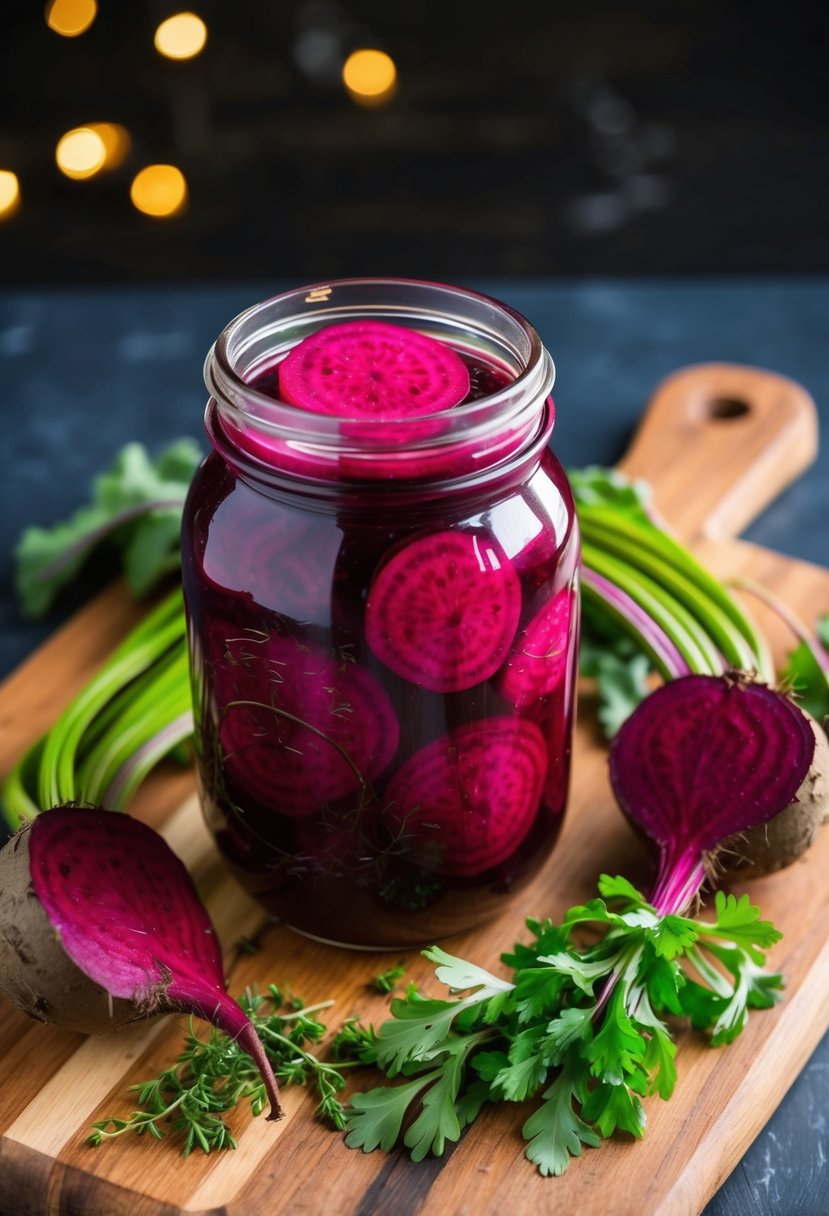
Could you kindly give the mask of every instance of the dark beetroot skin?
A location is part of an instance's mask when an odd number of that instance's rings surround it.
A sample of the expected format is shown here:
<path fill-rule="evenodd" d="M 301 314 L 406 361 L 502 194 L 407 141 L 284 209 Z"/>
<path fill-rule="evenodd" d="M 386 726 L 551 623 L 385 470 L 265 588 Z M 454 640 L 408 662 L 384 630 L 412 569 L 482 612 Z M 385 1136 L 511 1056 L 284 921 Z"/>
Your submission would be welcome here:
<path fill-rule="evenodd" d="M 552 692 L 565 676 L 571 651 L 570 640 L 574 593 L 568 588 L 555 595 L 519 632 L 516 642 L 496 680 L 496 686 L 503 697 L 520 710 Z"/>
<path fill-rule="evenodd" d="M 413 483 L 400 486 L 401 505 L 374 490 L 378 479 L 462 475 L 478 456 L 460 440 L 444 452 L 405 445 L 372 463 L 367 484 L 353 445 L 307 510 L 300 495 L 258 493 L 214 454 L 195 478 L 182 538 L 183 566 L 193 648 L 203 806 L 217 842 L 238 878 L 282 921 L 320 938 L 369 947 L 419 945 L 471 927 L 501 910 L 506 893 L 527 880 L 546 858 L 560 828 L 567 787 L 572 681 L 555 678 L 545 693 L 516 707 L 497 685 L 524 611 L 527 619 L 574 581 L 578 554 L 571 503 L 562 470 L 549 452 L 497 494 L 497 509 L 486 511 L 488 492 L 444 498 Z M 398 802 L 424 754 L 436 756 L 455 733 L 465 744 L 464 773 L 480 766 L 493 790 L 512 755 L 516 769 L 515 783 L 502 791 L 506 813 L 473 816 L 446 764 L 434 768 L 429 794 L 440 803 L 439 772 L 445 772 L 443 844 L 455 838 L 455 857 L 439 859 L 426 820 L 408 834 L 388 803 Z M 458 352 L 468 376 L 466 403 L 499 391 L 509 382 L 503 369 Z M 297 464 L 259 435 L 237 442 L 249 452 L 303 478 L 320 472 Z M 278 363 L 260 369 L 252 383 L 259 392 L 284 401 Z M 352 708 L 347 715 L 333 713 L 327 687 Z M 304 653 L 325 657 L 312 669 L 289 656 Z"/>
<path fill-rule="evenodd" d="M 324 805 L 360 791 L 386 768 L 397 751 L 399 732 L 397 719 L 385 690 L 367 669 L 289 637 L 252 634 L 232 637 L 233 631 L 219 624 L 213 635 L 216 640 L 207 659 L 215 667 L 214 694 L 220 707 L 218 733 L 225 773 L 234 787 L 269 811 L 294 817 L 318 814 Z"/>
<path fill-rule="evenodd" d="M 489 678 L 500 666 L 514 638 L 521 607 L 520 583 L 510 562 L 492 537 L 478 531 L 440 531 L 404 544 L 377 570 L 369 589 L 365 617 L 365 637 L 374 654 L 394 672 L 420 686 L 438 692 L 459 692 Z"/>
<path fill-rule="evenodd" d="M 326 327 L 295 346 L 279 366 L 280 396 L 288 403 L 313 412 L 347 418 L 406 418 L 439 412 L 455 406 L 467 397 L 471 385 L 467 368 L 451 348 L 413 330 L 379 321 L 353 321 Z"/>
<path fill-rule="evenodd" d="M 19 959 L 42 988 L 38 1003 L 41 1019 L 83 1030 L 84 993 L 71 973 L 74 966 L 92 984 L 89 999 L 93 1007 L 99 988 L 134 1009 L 135 1019 L 165 1012 L 190 1012 L 206 1020 L 240 1042 L 260 1069 L 271 1103 L 271 1119 L 281 1116 L 276 1080 L 259 1039 L 245 1013 L 226 993 L 220 943 L 187 871 L 159 834 L 125 814 L 67 805 L 42 813 L 3 849 L 4 874 L 28 852 L 28 878 L 20 897 L 37 900 L 45 917 L 44 927 L 29 924 L 28 959 Z M 38 950 L 51 953 L 51 966 L 37 974 Z M 64 963 L 54 952 L 63 951 Z M 86 1029 L 102 1030 L 98 1023 Z"/>
<path fill-rule="evenodd" d="M 414 853 L 427 859 L 437 874 L 475 877 L 505 862 L 520 846 L 536 818 L 548 762 L 545 740 L 536 724 L 516 718 L 496 717 L 466 725 L 427 745 L 400 768 L 387 789 L 384 817 L 388 829 L 402 840 L 409 840 Z"/>

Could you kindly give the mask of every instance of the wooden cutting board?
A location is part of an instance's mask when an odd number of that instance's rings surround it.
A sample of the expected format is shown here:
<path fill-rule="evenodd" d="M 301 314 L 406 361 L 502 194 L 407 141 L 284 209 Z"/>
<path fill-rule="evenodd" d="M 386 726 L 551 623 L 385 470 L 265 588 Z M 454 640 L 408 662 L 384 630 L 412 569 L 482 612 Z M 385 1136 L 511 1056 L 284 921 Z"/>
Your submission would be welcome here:
<path fill-rule="evenodd" d="M 276 1125 L 240 1112 L 232 1123 L 240 1145 L 236 1151 L 181 1159 L 174 1144 L 128 1137 L 93 1150 L 85 1144 L 91 1121 L 132 1109 L 127 1087 L 169 1065 L 181 1046 L 182 1018 L 90 1039 L 31 1023 L 0 997 L 0 1212 L 98 1216 L 177 1216 L 184 1212 L 245 1214 L 272 1212 L 359 1214 L 490 1213 L 556 1211 L 584 1216 L 692 1216 L 700 1211 L 769 1117 L 829 1024 L 829 830 L 805 859 L 779 875 L 742 885 L 786 934 L 771 958 L 787 978 L 786 1001 L 774 1010 L 756 1014 L 736 1045 L 714 1051 L 689 1032 L 680 1034 L 677 1089 L 671 1101 L 647 1100 L 648 1132 L 642 1143 L 620 1138 L 576 1160 L 562 1179 L 542 1179 L 524 1158 L 520 1130 L 528 1108 L 491 1108 L 443 1159 L 414 1165 L 405 1153 L 367 1155 L 345 1149 L 341 1137 L 315 1122 L 313 1095 L 290 1087 L 285 1092 L 286 1119 Z M 736 533 L 809 464 L 816 449 L 816 413 L 809 395 L 790 381 L 748 368 L 708 365 L 680 372 L 659 386 L 622 468 L 652 482 L 657 509 L 720 575 L 747 575 L 763 583 L 808 619 L 829 609 L 829 572 L 732 539 Z M 335 996 L 332 1027 L 351 1014 L 382 1020 L 388 1001 L 368 988 L 371 978 L 398 957 L 338 951 L 270 926 L 257 956 L 239 954 L 232 944 L 262 927 L 264 914 L 226 875 L 201 822 L 190 775 L 164 773 L 145 785 L 134 812 L 160 828 L 193 873 L 226 946 L 231 992 L 273 980 L 314 1003 Z M 585 698 L 577 738 L 572 799 L 561 841 L 544 871 L 495 923 L 451 943 L 450 949 L 497 971 L 499 953 L 520 938 L 525 915 L 558 917 L 567 906 L 592 894 L 597 875 L 604 870 L 645 880 L 647 863 L 608 792 L 605 755 Z M 122 589 L 114 588 L 84 610 L 17 671 L 0 690 L 0 769 L 6 770 L 27 744 L 44 731 L 137 616 Z M 750 604 L 779 658 L 792 641 L 765 608 Z M 416 954 L 406 957 L 407 977 L 437 993 L 429 966 Z"/>

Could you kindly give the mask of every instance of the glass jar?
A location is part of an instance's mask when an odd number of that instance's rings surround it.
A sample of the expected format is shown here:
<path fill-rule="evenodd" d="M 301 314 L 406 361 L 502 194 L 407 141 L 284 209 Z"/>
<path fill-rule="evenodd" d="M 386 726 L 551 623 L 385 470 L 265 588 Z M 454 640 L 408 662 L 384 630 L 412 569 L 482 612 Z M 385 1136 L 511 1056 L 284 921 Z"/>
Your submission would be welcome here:
<path fill-rule="evenodd" d="M 228 324 L 208 356 L 206 427 L 213 449 L 194 479 L 185 511 L 182 545 L 201 798 L 207 823 L 235 876 L 282 922 L 312 937 L 349 946 L 390 949 L 427 943 L 472 928 L 501 910 L 510 894 L 537 872 L 559 835 L 567 795 L 578 636 L 578 530 L 566 475 L 547 446 L 553 425 L 553 362 L 526 319 L 495 300 L 457 288 L 407 280 L 359 279 L 291 291 L 251 308 Z M 469 369 L 470 394 L 453 409 L 418 417 L 345 419 L 308 412 L 278 400 L 279 362 L 295 344 L 322 327 L 352 319 L 390 321 L 451 345 Z"/>

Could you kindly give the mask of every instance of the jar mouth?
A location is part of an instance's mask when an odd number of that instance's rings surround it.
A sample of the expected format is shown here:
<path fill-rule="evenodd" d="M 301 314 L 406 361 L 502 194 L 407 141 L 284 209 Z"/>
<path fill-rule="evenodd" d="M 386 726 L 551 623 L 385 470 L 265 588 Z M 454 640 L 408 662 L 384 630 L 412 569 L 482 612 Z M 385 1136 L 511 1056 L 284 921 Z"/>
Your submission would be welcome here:
<path fill-rule="evenodd" d="M 505 435 L 526 440 L 537 427 L 554 380 L 554 364 L 533 326 L 518 312 L 489 296 L 452 286 L 411 279 L 358 278 L 304 286 L 260 302 L 230 320 L 211 349 L 205 363 L 205 382 L 217 407 L 221 427 L 229 443 L 247 458 L 279 471 L 327 479 L 351 468 L 358 476 L 406 477 L 437 472 L 460 446 L 478 469 L 491 463 Z M 507 384 L 493 393 L 447 410 L 407 418 L 334 416 L 314 413 L 258 391 L 249 380 L 279 361 L 299 341 L 327 325 L 358 319 L 392 322 L 413 328 L 462 352 L 499 366 L 511 376 Z"/>

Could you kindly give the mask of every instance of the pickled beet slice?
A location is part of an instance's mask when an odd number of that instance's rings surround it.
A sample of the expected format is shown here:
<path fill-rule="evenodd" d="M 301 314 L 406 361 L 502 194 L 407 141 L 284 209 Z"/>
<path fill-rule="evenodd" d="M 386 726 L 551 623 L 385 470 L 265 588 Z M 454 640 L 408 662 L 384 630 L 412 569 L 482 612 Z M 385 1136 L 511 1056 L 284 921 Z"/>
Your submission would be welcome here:
<path fill-rule="evenodd" d="M 386 790 L 385 824 L 401 844 L 441 875 L 473 877 L 507 860 L 525 839 L 537 815 L 547 767 L 547 749 L 540 728 L 530 721 L 507 717 L 494 717 L 462 726 L 417 751 L 397 772 Z"/>
<path fill-rule="evenodd" d="M 469 393 L 470 383 L 468 368 L 450 347 L 408 328 L 380 321 L 351 321 L 325 327 L 297 344 L 279 366 L 279 390 L 282 400 L 312 412 L 346 418 L 405 418 L 439 412 L 460 404 Z"/>
<path fill-rule="evenodd" d="M 521 597 L 519 580 L 508 558 L 490 536 L 472 531 L 440 531 L 410 542 L 391 556 L 377 571 L 368 590 L 364 627 L 366 639 L 374 654 L 395 673 L 424 688 L 441 693 L 460 691 L 489 678 L 501 666 L 513 640 L 520 613 Z"/>
<path fill-rule="evenodd" d="M 339 533 L 328 528 L 314 529 L 295 517 L 273 514 L 271 518 L 263 517 L 261 504 L 237 505 L 232 497 L 220 504 L 213 521 L 213 543 L 206 548 L 204 566 L 206 575 L 220 586 L 251 594 L 256 602 L 276 612 L 296 619 L 321 621 L 329 609 L 333 571 L 340 540 Z"/>
<path fill-rule="evenodd" d="M 551 598 L 519 633 L 516 642 L 495 682 L 496 690 L 519 710 L 524 709 L 540 698 L 553 692 L 564 679 L 567 667 L 573 596 L 568 587 Z"/>
<path fill-rule="evenodd" d="M 219 648 L 212 643 L 213 684 L 219 705 L 219 736 L 226 773 L 236 788 L 270 810 L 294 817 L 316 814 L 323 805 L 354 793 L 385 770 L 398 748 L 399 725 L 387 693 L 370 672 L 351 661 L 336 659 L 318 647 L 307 646 L 287 637 L 256 634 L 242 636 L 228 628 Z"/>

